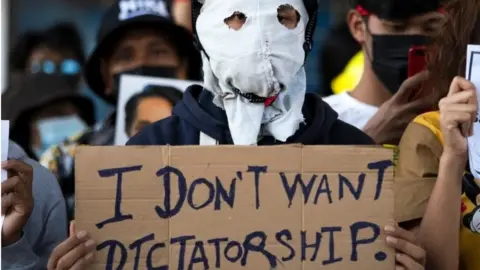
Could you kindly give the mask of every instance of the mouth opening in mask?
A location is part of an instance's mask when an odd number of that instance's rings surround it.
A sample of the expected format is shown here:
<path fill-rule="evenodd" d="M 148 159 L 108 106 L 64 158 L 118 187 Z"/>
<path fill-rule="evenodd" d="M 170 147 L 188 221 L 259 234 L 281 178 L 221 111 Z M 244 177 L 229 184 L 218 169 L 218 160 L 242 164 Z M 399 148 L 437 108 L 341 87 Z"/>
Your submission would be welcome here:
<path fill-rule="evenodd" d="M 251 103 L 258 104 L 258 103 L 262 103 L 267 107 L 271 106 L 277 98 L 278 94 L 273 95 L 265 97 L 262 97 L 257 95 L 253 93 L 244 93 L 230 83 L 229 82 L 230 88 L 231 88 L 233 92 L 246 99 Z M 280 89 L 279 93 L 283 92 L 286 88 L 285 87 L 281 82 L 280 85 Z"/>

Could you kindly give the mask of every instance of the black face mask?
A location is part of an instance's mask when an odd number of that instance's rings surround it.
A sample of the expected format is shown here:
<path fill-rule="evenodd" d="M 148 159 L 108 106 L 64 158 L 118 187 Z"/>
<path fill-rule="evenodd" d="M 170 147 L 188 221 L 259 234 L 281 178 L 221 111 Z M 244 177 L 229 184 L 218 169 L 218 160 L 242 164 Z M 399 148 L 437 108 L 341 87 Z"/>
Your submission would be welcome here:
<path fill-rule="evenodd" d="M 130 70 L 126 70 L 122 72 L 118 73 L 114 75 L 114 81 L 113 94 L 107 98 L 111 104 L 116 105 L 118 99 L 120 83 L 120 79 L 121 75 L 136 75 L 154 77 L 162 78 L 166 78 L 177 79 L 177 68 L 173 67 L 165 67 L 145 66 L 141 66 Z"/>
<path fill-rule="evenodd" d="M 394 94 L 398 91 L 400 86 L 408 78 L 408 62 L 409 50 L 414 46 L 422 46 L 428 44 L 428 39 L 426 36 L 412 35 L 372 35 L 372 55 L 373 53 L 372 66 L 373 70 L 378 78 L 389 91 Z"/>

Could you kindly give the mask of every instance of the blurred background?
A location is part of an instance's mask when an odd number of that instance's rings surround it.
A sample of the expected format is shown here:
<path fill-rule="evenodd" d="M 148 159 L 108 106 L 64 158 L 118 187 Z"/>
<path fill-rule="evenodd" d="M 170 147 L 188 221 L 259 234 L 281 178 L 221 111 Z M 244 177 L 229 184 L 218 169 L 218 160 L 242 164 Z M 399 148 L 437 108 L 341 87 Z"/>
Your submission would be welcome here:
<path fill-rule="evenodd" d="M 7 84 L 8 78 L 7 71 L 12 69 L 9 66 L 8 53 L 22 35 L 28 31 L 40 31 L 52 26 L 59 22 L 70 22 L 76 25 L 83 40 L 85 52 L 87 56 L 95 46 L 96 32 L 99 26 L 102 14 L 113 1 L 111 0 L 1 0 L 2 8 L 2 21 L 1 23 L 3 36 L 1 40 L 2 52 L 2 65 L 1 69 L 2 77 L 1 87 L 3 92 Z M 308 91 L 325 94 L 322 86 L 323 74 L 322 70 L 320 49 L 327 34 L 329 28 L 337 22 L 345 19 L 345 13 L 347 9 L 349 0 L 320 0 L 320 6 L 315 46 L 313 51 L 310 55 L 307 64 L 308 84 Z M 91 93 L 88 89 L 84 89 L 84 94 L 94 99 L 97 110 L 97 119 L 101 119 L 109 113 L 109 107 Z"/>

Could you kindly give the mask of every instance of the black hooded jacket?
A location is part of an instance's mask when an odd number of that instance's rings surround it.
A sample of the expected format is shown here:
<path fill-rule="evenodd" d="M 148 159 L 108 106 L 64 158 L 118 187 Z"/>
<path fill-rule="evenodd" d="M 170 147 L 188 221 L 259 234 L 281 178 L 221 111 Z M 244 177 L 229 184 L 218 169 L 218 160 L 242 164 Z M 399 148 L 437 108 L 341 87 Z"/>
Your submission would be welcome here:
<path fill-rule="evenodd" d="M 198 145 L 201 131 L 217 141 L 220 145 L 233 144 L 225 111 L 213 104 L 213 95 L 208 91 L 195 84 L 187 89 L 182 100 L 175 106 L 171 117 L 161 120 L 146 127 L 128 141 L 126 145 Z M 373 140 L 361 131 L 352 126 L 337 119 L 337 113 L 317 95 L 310 93 L 306 95 L 303 112 L 306 121 L 295 134 L 288 139 L 286 143 L 298 143 L 306 145 L 374 145 Z M 268 145 L 283 144 L 276 140 L 272 137 L 264 137 L 257 145 Z"/>

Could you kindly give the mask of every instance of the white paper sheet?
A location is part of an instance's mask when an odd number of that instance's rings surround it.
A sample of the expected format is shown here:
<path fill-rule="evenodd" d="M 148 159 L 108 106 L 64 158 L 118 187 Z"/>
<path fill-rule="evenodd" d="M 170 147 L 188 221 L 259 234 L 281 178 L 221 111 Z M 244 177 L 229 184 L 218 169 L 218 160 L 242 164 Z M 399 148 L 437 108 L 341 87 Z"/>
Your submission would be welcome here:
<path fill-rule="evenodd" d="M 9 136 L 9 121 L 3 120 L 1 120 L 1 138 L 0 136 L 1 142 L 1 161 L 2 163 L 7 160 L 8 156 Z M 1 182 L 5 181 L 7 179 L 8 175 L 7 176 L 7 171 L 2 169 L 1 172 Z M 3 212 L 0 218 L 0 232 L 2 228 L 4 221 L 4 217 Z"/>
<path fill-rule="evenodd" d="M 467 51 L 466 75 L 466 79 L 470 80 L 474 84 L 476 88 L 478 102 L 480 108 L 480 45 L 469 45 Z M 468 147 L 470 168 L 471 172 L 476 178 L 480 179 L 480 121 L 478 121 L 480 118 L 480 114 L 477 113 L 477 119 L 473 125 L 473 136 L 468 138 Z"/>
<path fill-rule="evenodd" d="M 2 163 L 6 161 L 8 157 L 9 134 L 9 121 L 3 120 L 1 122 L 1 161 Z M 2 182 L 6 180 L 7 178 L 7 173 L 6 171 L 2 169 L 1 174 L 1 180 Z"/>

